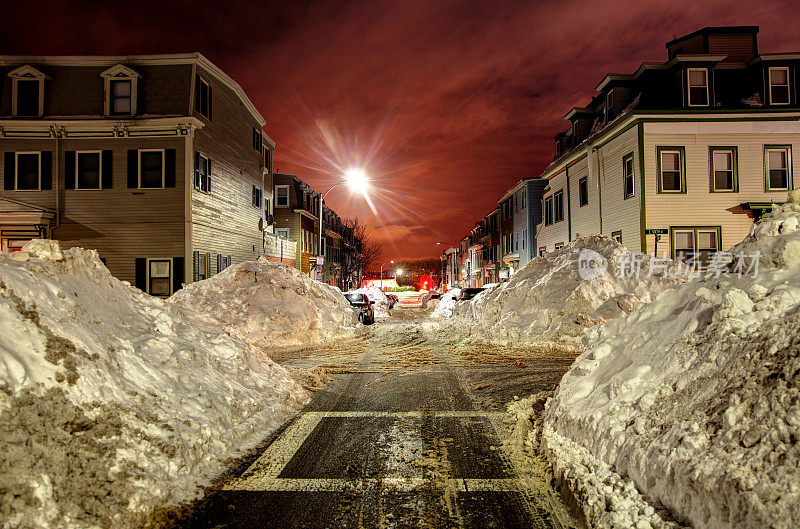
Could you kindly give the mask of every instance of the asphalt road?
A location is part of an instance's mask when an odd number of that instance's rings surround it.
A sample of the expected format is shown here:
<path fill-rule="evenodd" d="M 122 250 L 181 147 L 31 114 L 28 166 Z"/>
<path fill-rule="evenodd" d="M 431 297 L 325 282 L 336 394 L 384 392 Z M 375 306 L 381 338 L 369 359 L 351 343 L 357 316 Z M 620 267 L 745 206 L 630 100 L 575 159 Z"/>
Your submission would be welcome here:
<path fill-rule="evenodd" d="M 532 488 L 500 447 L 504 404 L 515 395 L 523 396 L 555 385 L 573 360 L 568 354 L 533 354 L 529 351 L 445 344 L 425 337 L 420 331 L 418 313 L 400 309 L 389 321 L 380 322 L 358 339 L 326 347 L 276 353 L 275 359 L 296 372 L 314 372 L 330 381 L 315 392 L 311 403 L 256 456 L 243 464 L 235 476 L 196 507 L 192 516 L 177 527 L 208 528 L 302 528 L 365 527 L 388 528 L 419 527 L 447 528 L 454 527 L 576 527 L 576 523 L 549 484 L 541 483 Z"/>

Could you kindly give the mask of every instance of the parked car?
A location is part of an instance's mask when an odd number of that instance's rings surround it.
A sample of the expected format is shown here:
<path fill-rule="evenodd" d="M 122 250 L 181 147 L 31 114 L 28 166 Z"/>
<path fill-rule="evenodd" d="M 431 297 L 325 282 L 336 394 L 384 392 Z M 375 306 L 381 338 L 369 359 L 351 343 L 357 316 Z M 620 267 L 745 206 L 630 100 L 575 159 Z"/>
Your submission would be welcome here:
<path fill-rule="evenodd" d="M 387 299 L 388 303 L 388 308 L 391 310 L 394 306 L 396 304 L 400 301 L 399 300 L 397 296 L 393 294 L 386 294 Z"/>
<path fill-rule="evenodd" d="M 370 301 L 367 295 L 361 293 L 347 292 L 343 294 L 350 304 L 352 309 L 357 313 L 358 321 L 366 325 L 372 325 L 375 321 L 373 306 L 375 301 Z"/>
<path fill-rule="evenodd" d="M 469 288 L 463 288 L 457 300 L 460 302 L 464 301 L 468 301 L 472 299 L 485 289 L 481 287 L 471 287 Z"/>

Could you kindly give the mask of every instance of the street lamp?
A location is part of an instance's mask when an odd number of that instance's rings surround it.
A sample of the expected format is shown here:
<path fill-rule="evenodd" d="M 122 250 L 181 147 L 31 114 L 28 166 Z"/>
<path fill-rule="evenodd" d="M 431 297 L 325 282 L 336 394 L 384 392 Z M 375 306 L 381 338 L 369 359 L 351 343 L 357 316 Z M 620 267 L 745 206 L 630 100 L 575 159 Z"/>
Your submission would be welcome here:
<path fill-rule="evenodd" d="M 330 187 L 324 194 L 320 194 L 318 219 L 319 219 L 318 257 L 317 262 L 320 256 L 324 262 L 322 243 L 324 199 L 331 190 L 345 182 L 353 191 L 365 196 L 369 186 L 369 181 L 363 168 L 349 168 L 344 173 L 344 180 L 337 182 Z"/>
<path fill-rule="evenodd" d="M 385 263 L 381 264 L 380 271 L 380 286 L 381 290 L 383 290 L 383 274 L 382 269 L 383 271 L 383 266 L 387 264 L 392 264 L 395 262 L 392 260 L 387 263 Z"/>

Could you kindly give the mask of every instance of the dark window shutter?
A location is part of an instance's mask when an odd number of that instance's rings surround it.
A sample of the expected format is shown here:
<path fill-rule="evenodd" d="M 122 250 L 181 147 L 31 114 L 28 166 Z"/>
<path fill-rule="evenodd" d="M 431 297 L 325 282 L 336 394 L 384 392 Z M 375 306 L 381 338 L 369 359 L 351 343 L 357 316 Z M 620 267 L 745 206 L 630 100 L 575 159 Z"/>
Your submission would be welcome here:
<path fill-rule="evenodd" d="M 199 173 L 200 157 L 199 152 L 196 151 L 194 157 L 194 181 L 193 186 L 199 188 L 200 188 L 200 171 Z"/>
<path fill-rule="evenodd" d="M 165 149 L 165 187 L 176 187 L 176 149 Z"/>
<path fill-rule="evenodd" d="M 173 257 L 173 287 L 172 289 L 173 293 L 181 289 L 184 281 L 184 257 Z"/>
<path fill-rule="evenodd" d="M 4 169 L 4 190 L 15 190 L 15 152 L 5 152 Z"/>
<path fill-rule="evenodd" d="M 103 150 L 101 154 L 102 176 L 102 180 L 101 189 L 111 189 L 113 186 L 113 150 Z"/>
<path fill-rule="evenodd" d="M 40 155 L 41 157 L 41 190 L 48 190 L 52 189 L 52 151 L 42 151 Z"/>
<path fill-rule="evenodd" d="M 76 185 L 75 162 L 76 164 L 76 151 L 65 151 L 65 157 L 64 155 L 65 165 L 65 189 L 75 189 Z"/>
<path fill-rule="evenodd" d="M 212 163 L 211 159 L 207 159 L 207 187 L 206 191 L 210 193 L 211 193 L 211 173 Z"/>
<path fill-rule="evenodd" d="M 212 109 L 213 95 L 213 91 L 211 86 L 209 83 L 208 88 L 208 116 L 207 116 L 209 120 L 212 120 Z"/>
<path fill-rule="evenodd" d="M 127 159 L 127 188 L 138 188 L 138 150 L 132 149 L 128 150 Z"/>
<path fill-rule="evenodd" d="M 201 85 L 200 76 L 196 74 L 195 79 L 195 110 L 200 112 L 201 108 Z"/>
<path fill-rule="evenodd" d="M 211 255 L 210 253 L 206 253 L 206 261 L 205 259 L 206 265 L 206 278 L 210 278 L 211 276 L 211 261 L 210 257 Z"/>
<path fill-rule="evenodd" d="M 193 253 L 193 282 L 197 282 L 199 278 L 199 252 L 195 251 Z"/>
<path fill-rule="evenodd" d="M 217 254 L 217 259 L 216 257 L 217 265 L 217 273 L 221 272 L 223 270 L 222 261 L 222 256 L 221 254 Z"/>
<path fill-rule="evenodd" d="M 135 258 L 135 281 L 136 287 L 145 292 L 147 292 L 147 263 L 146 258 Z"/>

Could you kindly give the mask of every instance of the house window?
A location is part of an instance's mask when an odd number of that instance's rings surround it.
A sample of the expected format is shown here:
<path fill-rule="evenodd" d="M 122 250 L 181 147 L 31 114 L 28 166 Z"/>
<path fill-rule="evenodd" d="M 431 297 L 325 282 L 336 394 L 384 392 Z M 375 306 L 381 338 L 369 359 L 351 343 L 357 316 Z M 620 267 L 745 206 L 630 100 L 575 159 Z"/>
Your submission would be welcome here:
<path fill-rule="evenodd" d="M 262 137 L 261 133 L 255 126 L 252 130 L 252 134 L 253 148 L 261 154 L 262 148 Z"/>
<path fill-rule="evenodd" d="M 208 82 L 204 80 L 198 75 L 195 82 L 195 110 L 209 119 L 211 119 L 212 111 L 212 89 Z"/>
<path fill-rule="evenodd" d="M 289 207 L 289 185 L 275 185 L 275 207 Z"/>
<path fill-rule="evenodd" d="M 290 229 L 288 228 L 277 228 L 275 231 L 276 235 L 281 238 L 289 240 L 290 236 Z"/>
<path fill-rule="evenodd" d="M 658 186 L 658 191 L 663 193 L 666 192 L 680 193 L 685 192 L 684 183 L 685 179 L 683 162 L 684 160 L 684 151 L 682 147 L 677 148 L 657 147 L 658 159 L 658 175 L 659 179 Z"/>
<path fill-rule="evenodd" d="M 772 67 L 768 69 L 769 85 L 769 101 L 771 105 L 788 105 L 790 102 L 789 67 Z"/>
<path fill-rule="evenodd" d="M 209 277 L 209 258 L 210 254 L 202 253 L 196 253 L 197 265 L 197 277 L 196 281 L 204 280 Z"/>
<path fill-rule="evenodd" d="M 132 114 L 132 84 L 130 80 L 114 80 L 110 82 L 111 94 L 111 114 Z"/>
<path fill-rule="evenodd" d="M 41 115 L 39 106 L 40 90 L 40 82 L 37 80 L 24 80 L 20 79 L 15 81 L 16 87 L 16 116 L 29 117 L 33 117 Z"/>
<path fill-rule="evenodd" d="M 171 259 L 148 259 L 148 294 L 156 296 L 166 297 L 170 295 L 172 282 L 171 277 Z"/>
<path fill-rule="evenodd" d="M 634 163 L 633 153 L 626 155 L 623 159 L 623 175 L 624 197 L 626 199 L 634 196 L 635 190 Z"/>
<path fill-rule="evenodd" d="M 41 190 L 41 152 L 17 152 L 15 163 L 15 190 Z"/>
<path fill-rule="evenodd" d="M 264 199 L 264 210 L 265 220 L 268 219 L 271 214 L 271 208 L 270 199 Z"/>
<path fill-rule="evenodd" d="M 738 191 L 737 158 L 737 149 L 734 147 L 711 147 L 709 150 L 709 155 L 711 166 L 711 192 L 733 192 Z"/>
<path fill-rule="evenodd" d="M 210 169 L 211 163 L 210 159 L 197 151 L 195 154 L 195 188 L 201 191 L 208 193 L 210 192 L 211 186 Z"/>
<path fill-rule="evenodd" d="M 526 189 L 523 188 L 522 192 L 521 193 L 521 208 L 523 208 L 523 210 L 526 206 Z"/>
<path fill-rule="evenodd" d="M 546 252 L 546 247 L 542 246 L 544 247 L 539 247 L 538 251 L 538 255 L 543 258 Z"/>
<path fill-rule="evenodd" d="M 622 230 L 612 231 L 611 237 L 621 244 L 622 244 Z"/>
<path fill-rule="evenodd" d="M 588 205 L 588 177 L 583 177 L 579 179 L 579 206 L 582 207 Z"/>
<path fill-rule="evenodd" d="M 553 194 L 554 220 L 554 224 L 564 220 L 563 194 L 563 189 Z"/>
<path fill-rule="evenodd" d="M 765 147 L 766 185 L 766 191 L 783 190 L 788 190 L 791 183 L 791 175 L 790 168 L 791 152 L 789 146 Z"/>
<path fill-rule="evenodd" d="M 555 250 L 559 250 L 563 248 L 565 244 L 562 242 L 560 243 L 556 243 L 554 246 Z"/>
<path fill-rule="evenodd" d="M 253 184 L 252 189 L 252 199 L 251 204 L 253 207 L 260 208 L 262 203 L 262 190 Z"/>
<path fill-rule="evenodd" d="M 132 115 L 136 113 L 137 87 L 138 80 L 140 76 L 137 72 L 121 64 L 118 64 L 106 70 L 100 74 L 105 83 L 105 102 L 104 106 L 106 115 Z"/>
<path fill-rule="evenodd" d="M 544 199 L 544 214 L 545 226 L 553 225 L 553 196 Z"/>
<path fill-rule="evenodd" d="M 671 237 L 673 248 L 673 255 L 674 259 L 684 262 L 692 266 L 698 266 L 703 267 L 709 263 L 714 255 L 720 248 L 720 227 L 680 227 L 682 228 L 672 228 Z"/>
<path fill-rule="evenodd" d="M 687 71 L 688 87 L 688 106 L 708 106 L 709 102 L 708 77 L 708 70 L 704 68 L 689 68 Z"/>
<path fill-rule="evenodd" d="M 77 151 L 75 159 L 76 189 L 101 189 L 102 174 L 101 151 Z"/>
<path fill-rule="evenodd" d="M 165 169 L 164 150 L 139 150 L 139 188 L 145 189 L 158 188 L 165 188 Z"/>
<path fill-rule="evenodd" d="M 614 102 L 613 89 L 606 94 L 605 113 L 606 111 L 605 119 L 607 122 L 612 120 L 615 117 L 614 112 Z"/>
<path fill-rule="evenodd" d="M 524 228 L 522 234 L 522 249 L 524 250 L 526 249 L 527 229 L 528 228 Z"/>

